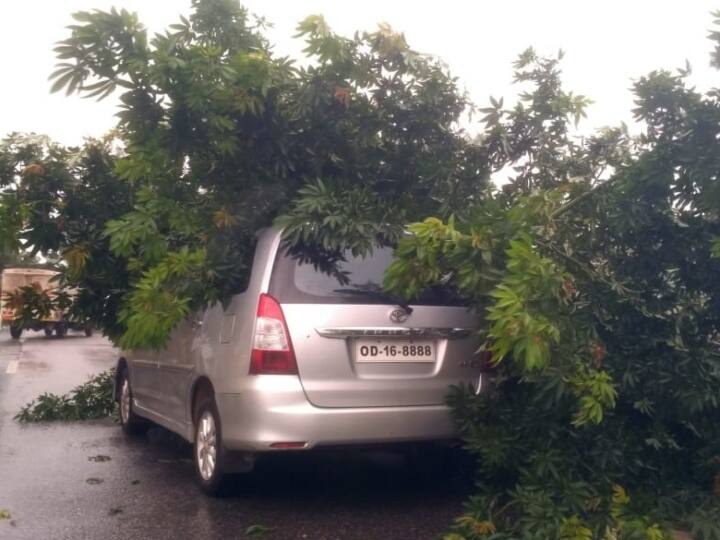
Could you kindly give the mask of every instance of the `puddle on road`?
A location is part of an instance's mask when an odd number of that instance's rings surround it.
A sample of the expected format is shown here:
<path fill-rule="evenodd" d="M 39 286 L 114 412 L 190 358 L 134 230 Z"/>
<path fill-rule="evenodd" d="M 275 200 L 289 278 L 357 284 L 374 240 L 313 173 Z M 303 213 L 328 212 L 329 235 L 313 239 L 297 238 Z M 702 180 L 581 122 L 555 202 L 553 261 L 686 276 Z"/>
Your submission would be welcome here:
<path fill-rule="evenodd" d="M 21 370 L 37 371 L 38 370 L 48 370 L 49 368 L 48 364 L 43 361 L 37 361 L 26 360 L 18 362 L 18 369 Z"/>
<path fill-rule="evenodd" d="M 160 458 L 156 460 L 159 463 L 169 464 L 186 463 L 192 463 L 193 461 L 194 460 L 188 458 L 172 459 L 166 459 Z"/>

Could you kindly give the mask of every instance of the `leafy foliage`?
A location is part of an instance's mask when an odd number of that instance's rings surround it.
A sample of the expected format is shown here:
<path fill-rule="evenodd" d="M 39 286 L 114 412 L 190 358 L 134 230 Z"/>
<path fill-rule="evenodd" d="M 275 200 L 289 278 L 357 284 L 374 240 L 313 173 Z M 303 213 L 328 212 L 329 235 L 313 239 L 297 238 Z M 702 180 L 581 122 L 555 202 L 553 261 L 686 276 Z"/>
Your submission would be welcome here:
<path fill-rule="evenodd" d="M 456 286 L 488 320 L 479 332 L 494 366 L 490 392 L 480 396 L 459 387 L 449 399 L 469 450 L 478 457 L 478 495 L 471 499 L 451 538 L 602 538 L 667 538 L 671 526 L 691 530 L 700 539 L 720 538 L 716 481 L 720 476 L 720 420 L 717 388 L 720 383 L 720 354 L 718 350 L 720 262 L 714 255 L 720 230 L 717 171 L 720 164 L 720 103 L 716 90 L 702 96 L 685 84 L 686 73 L 653 72 L 635 82 L 636 116 L 647 128 L 637 139 L 628 137 L 624 129 L 606 130 L 586 140 L 574 140 L 566 134 L 586 101 L 562 91 L 555 61 L 538 58 L 529 50 L 516 63 L 518 81 L 532 84 L 513 109 L 505 110 L 497 100 L 486 116 L 486 142 L 497 168 L 513 166 L 509 184 L 466 207 L 455 219 L 429 218 L 410 226 L 412 235 L 401 240 L 385 285 L 410 297 L 429 284 L 441 282 Z"/>
<path fill-rule="evenodd" d="M 454 205 L 476 193 L 484 162 L 455 123 L 470 105 L 440 61 L 409 49 L 404 37 L 385 25 L 349 39 L 334 34 L 320 16 L 310 16 L 298 25 L 298 36 L 305 39 L 309 67 L 298 67 L 286 58 L 276 57 L 262 34 L 264 21 L 252 17 L 233 0 L 195 0 L 192 14 L 150 40 L 134 14 L 118 10 L 76 13 L 70 37 L 56 46 L 59 62 L 52 88 L 99 98 L 121 89 L 118 133 L 127 150 L 113 169 L 132 191 L 132 206 L 107 218 L 99 250 L 120 262 L 113 288 L 118 294 L 102 313 L 111 335 L 124 347 L 160 347 L 172 329 L 190 311 L 226 298 L 245 287 L 256 231 L 277 221 L 287 231 L 287 241 L 298 254 L 330 267 L 349 246 L 355 253 L 367 253 L 376 245 L 393 245 L 407 220 L 433 213 L 446 216 Z M 70 243 L 63 253 L 79 262 L 98 259 L 97 246 L 79 241 Z M 86 281 L 81 268 L 77 280 Z"/>
<path fill-rule="evenodd" d="M 636 119 L 645 127 L 641 136 L 631 137 L 624 126 L 605 129 L 583 139 L 572 135 L 590 100 L 562 88 L 559 56 L 545 59 L 528 48 L 515 63 L 516 80 L 523 88 L 514 106 L 494 98 L 482 109 L 484 129 L 473 141 L 457 127 L 459 118 L 473 108 L 440 61 L 412 50 L 403 37 L 386 26 L 348 38 L 334 34 L 320 16 L 307 17 L 297 28 L 306 43 L 307 68 L 275 56 L 263 34 L 263 25 L 232 0 L 194 0 L 192 15 L 151 40 L 135 16 L 124 11 L 78 13 L 70 37 L 58 45 L 54 89 L 100 98 L 120 90 L 119 136 L 124 150 L 114 153 L 108 141 L 90 143 L 85 149 L 63 149 L 44 140 L 10 137 L 0 150 L 1 219 L 27 249 L 65 257 L 67 282 L 79 286 L 89 312 L 118 343 L 127 347 L 162 347 L 172 327 L 191 311 L 226 298 L 245 287 L 256 229 L 275 223 L 285 228 L 288 248 L 329 270 L 347 248 L 360 255 L 379 245 L 397 245 L 398 258 L 386 277 L 386 288 L 411 298 L 435 283 L 453 286 L 486 321 L 478 331 L 494 367 L 489 391 L 479 396 L 458 387 L 449 399 L 469 451 L 478 457 L 478 492 L 448 538 L 667 539 L 672 526 L 689 530 L 700 539 L 720 539 L 720 422 L 718 417 L 720 284 L 720 91 L 702 94 L 687 86 L 687 70 L 653 72 L 635 81 Z M 509 182 L 497 190 L 487 180 L 497 171 L 510 171 Z M 64 397 L 45 397 L 51 411 L 65 407 Z M 713 31 L 713 61 L 717 66 L 720 32 Z"/>
<path fill-rule="evenodd" d="M 62 421 L 72 421 L 104 418 L 114 414 L 118 404 L 113 400 L 114 374 L 114 369 L 110 369 L 91 378 L 85 383 L 75 388 L 67 394 L 61 395 L 46 393 L 22 407 L 20 411 L 14 418 L 21 422 Z"/>
<path fill-rule="evenodd" d="M 273 529 L 259 524 L 255 524 L 257 525 L 252 525 L 248 527 L 245 531 L 245 536 L 252 538 L 261 538 L 265 536 Z"/>
<path fill-rule="evenodd" d="M 65 290 L 54 287 L 43 289 L 37 282 L 21 287 L 13 291 L 8 291 L 2 295 L 7 307 L 13 310 L 14 317 L 13 324 L 20 327 L 31 328 L 38 322 L 44 320 L 57 320 L 61 318 L 69 322 L 84 324 L 88 322 L 82 311 L 82 307 L 78 302 L 77 296 Z"/>
<path fill-rule="evenodd" d="M 4 293 L 3 298 L 7 306 L 13 310 L 16 323 L 22 326 L 29 325 L 36 321 L 49 318 L 53 310 L 57 308 L 56 302 L 50 294 L 50 289 L 44 289 L 37 283 L 18 288 L 17 290 Z"/>
<path fill-rule="evenodd" d="M 102 140 L 89 140 L 83 148 L 65 148 L 42 136 L 12 134 L 0 143 L 0 216 L 7 215 L 8 230 L 0 229 L 0 240 L 6 234 L 12 241 L 12 249 L 29 255 L 42 254 L 50 265 L 61 271 L 61 278 L 57 284 L 59 299 L 72 287 L 74 300 L 72 314 L 80 320 L 93 319 L 110 337 L 117 337 L 122 330 L 117 321 L 117 311 L 128 284 L 128 276 L 123 264 L 110 252 L 109 241 L 104 232 L 107 221 L 131 209 L 131 187 L 114 174 L 116 145 L 112 136 Z"/>

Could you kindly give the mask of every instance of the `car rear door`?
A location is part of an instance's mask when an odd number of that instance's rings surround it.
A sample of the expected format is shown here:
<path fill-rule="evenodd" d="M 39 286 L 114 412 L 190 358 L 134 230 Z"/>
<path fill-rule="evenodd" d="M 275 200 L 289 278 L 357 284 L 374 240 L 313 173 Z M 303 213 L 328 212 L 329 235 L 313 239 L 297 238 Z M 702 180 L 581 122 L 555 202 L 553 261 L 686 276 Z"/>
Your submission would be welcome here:
<path fill-rule="evenodd" d="M 189 408 L 187 402 L 190 387 L 195 367 L 192 349 L 195 336 L 203 313 L 194 313 L 182 322 L 174 329 L 167 347 L 161 351 L 158 357 L 158 392 L 160 399 L 158 413 L 169 419 L 179 423 L 184 423 L 190 420 L 187 416 Z"/>
<path fill-rule="evenodd" d="M 159 391 L 158 362 L 158 358 L 159 352 L 155 350 L 141 350 L 128 351 L 125 354 L 126 358 L 130 363 L 130 383 L 132 390 L 133 398 L 140 407 L 155 412 L 159 410 L 161 402 L 161 395 Z"/>
<path fill-rule="evenodd" d="M 465 307 L 436 292 L 431 298 L 403 307 L 382 292 L 380 285 L 384 271 L 392 259 L 392 250 L 382 249 L 366 259 L 346 255 L 346 261 L 339 266 L 344 278 L 337 278 L 281 253 L 274 267 L 269 291 L 281 304 L 294 350 L 302 385 L 309 401 L 319 407 L 355 407 L 437 405 L 445 402 L 451 384 L 469 383 L 477 387 L 480 383 L 475 332 L 478 318 Z"/>

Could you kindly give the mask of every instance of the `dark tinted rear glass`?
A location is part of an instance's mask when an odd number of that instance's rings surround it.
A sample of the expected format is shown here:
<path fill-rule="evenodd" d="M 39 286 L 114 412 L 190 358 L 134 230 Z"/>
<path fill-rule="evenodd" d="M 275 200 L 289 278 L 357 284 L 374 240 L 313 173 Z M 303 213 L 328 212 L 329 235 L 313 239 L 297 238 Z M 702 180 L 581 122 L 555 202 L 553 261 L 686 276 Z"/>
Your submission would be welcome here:
<path fill-rule="evenodd" d="M 340 303 L 363 304 L 394 304 L 402 299 L 382 290 L 382 284 L 385 271 L 394 258 L 392 248 L 375 249 L 373 255 L 363 258 L 354 256 L 348 251 L 345 255 L 345 260 L 338 264 L 338 275 L 325 272 L 308 263 L 303 263 L 283 252 L 278 255 L 271 279 L 270 294 L 283 303 Z M 409 304 L 422 305 L 460 306 L 464 305 L 452 291 L 441 287 L 434 287 L 424 292 L 419 299 L 410 300 Z"/>

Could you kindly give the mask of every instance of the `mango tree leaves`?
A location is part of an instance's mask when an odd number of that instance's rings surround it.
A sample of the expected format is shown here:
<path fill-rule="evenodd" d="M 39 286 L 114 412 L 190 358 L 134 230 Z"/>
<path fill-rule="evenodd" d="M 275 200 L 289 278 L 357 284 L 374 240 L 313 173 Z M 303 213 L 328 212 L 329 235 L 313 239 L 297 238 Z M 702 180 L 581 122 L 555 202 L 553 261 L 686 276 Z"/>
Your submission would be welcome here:
<path fill-rule="evenodd" d="M 432 213 L 448 216 L 452 207 L 486 187 L 487 175 L 484 158 L 457 127 L 457 120 L 470 108 L 467 99 L 440 60 L 412 51 L 402 35 L 385 25 L 347 39 L 334 33 L 320 16 L 312 16 L 299 23 L 297 35 L 306 41 L 307 67 L 297 67 L 288 59 L 275 56 L 262 33 L 262 25 L 234 0 L 198 0 L 189 18 L 182 18 L 165 33 L 149 38 L 136 16 L 122 10 L 82 12 L 75 15 L 77 22 L 56 49 L 60 64 L 52 76 L 54 91 L 64 90 L 99 99 L 117 90 L 120 101 L 118 133 L 126 148 L 113 170 L 132 192 L 132 209 L 108 217 L 104 231 L 113 257 L 122 261 L 127 275 L 116 314 L 117 328 L 127 330 L 120 342 L 126 347 L 161 346 L 172 328 L 187 312 L 228 297 L 245 285 L 256 231 L 275 222 L 287 229 L 286 242 L 301 256 L 330 266 L 345 249 L 367 254 L 376 246 L 394 244 L 407 221 Z M 202 255 L 192 273 L 171 270 L 183 250 Z M 81 260 L 96 260 L 94 253 L 62 246 L 76 270 Z"/>

